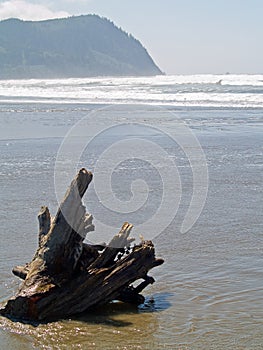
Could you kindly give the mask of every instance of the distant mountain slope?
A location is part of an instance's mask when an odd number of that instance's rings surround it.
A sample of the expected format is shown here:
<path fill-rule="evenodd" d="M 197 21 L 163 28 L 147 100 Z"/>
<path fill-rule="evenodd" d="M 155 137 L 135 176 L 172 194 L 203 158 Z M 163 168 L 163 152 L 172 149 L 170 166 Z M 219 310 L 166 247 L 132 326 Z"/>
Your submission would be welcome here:
<path fill-rule="evenodd" d="M 25 78 L 51 78 L 96 76 L 145 75 L 157 75 L 162 73 L 140 42 L 117 27 L 110 21 L 95 15 L 86 15 L 61 19 L 49 20 L 35 22 L 31 21 L 23 21 L 16 19 L 11 19 L 0 21 L 0 79 Z"/>

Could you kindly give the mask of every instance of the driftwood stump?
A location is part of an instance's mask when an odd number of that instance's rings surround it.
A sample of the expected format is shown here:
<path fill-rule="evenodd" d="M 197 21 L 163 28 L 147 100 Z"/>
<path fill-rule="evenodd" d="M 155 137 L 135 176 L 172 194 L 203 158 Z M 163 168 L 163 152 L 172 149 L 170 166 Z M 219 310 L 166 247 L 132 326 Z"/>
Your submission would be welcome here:
<path fill-rule="evenodd" d="M 114 300 L 139 304 L 144 302 L 144 298 L 140 293 L 147 285 L 153 283 L 154 279 L 146 274 L 150 269 L 163 263 L 163 259 L 156 259 L 154 247 L 151 241 L 142 241 L 139 245 L 130 246 L 134 239 L 128 237 L 133 226 L 126 222 L 122 227 L 119 233 L 115 235 L 109 244 L 95 245 L 89 245 L 83 242 L 87 233 L 94 230 L 91 215 L 86 213 L 85 207 L 82 203 L 82 198 L 92 179 L 92 174 L 85 169 L 81 169 L 78 173 L 68 189 L 55 217 L 52 219 L 47 207 L 42 207 L 38 216 L 39 222 L 39 246 L 31 262 L 23 266 L 18 266 L 13 269 L 13 273 L 24 280 L 16 295 L 7 301 L 6 305 L 0 310 L 0 314 L 12 318 L 35 321 L 49 320 L 63 318 L 86 311 L 91 307 L 107 303 Z M 144 279 L 136 288 L 130 284 L 139 279 Z"/>

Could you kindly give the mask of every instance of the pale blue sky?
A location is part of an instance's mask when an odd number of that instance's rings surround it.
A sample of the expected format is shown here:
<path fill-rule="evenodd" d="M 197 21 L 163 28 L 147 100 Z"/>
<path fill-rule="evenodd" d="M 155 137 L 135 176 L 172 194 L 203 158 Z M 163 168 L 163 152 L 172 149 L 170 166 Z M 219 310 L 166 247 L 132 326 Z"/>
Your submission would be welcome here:
<path fill-rule="evenodd" d="M 217 73 L 263 73 L 263 0 L 62 0 L 12 0 L 4 1 L 0 0 L 0 18 L 14 17 L 19 15 L 26 19 L 41 19 L 59 16 L 95 13 L 110 19 L 118 26 L 137 37 L 147 49 L 161 69 L 168 74 Z"/>

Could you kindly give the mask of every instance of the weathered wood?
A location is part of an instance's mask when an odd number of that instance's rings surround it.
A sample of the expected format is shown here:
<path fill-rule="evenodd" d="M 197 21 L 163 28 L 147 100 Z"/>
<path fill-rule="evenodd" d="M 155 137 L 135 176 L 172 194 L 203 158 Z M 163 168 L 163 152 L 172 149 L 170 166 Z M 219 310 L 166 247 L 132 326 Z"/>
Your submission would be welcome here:
<path fill-rule="evenodd" d="M 48 207 L 44 206 L 42 206 L 40 211 L 38 215 L 39 227 L 39 246 L 41 246 L 43 239 L 47 234 L 49 231 L 51 223 L 51 218 L 50 213 Z"/>
<path fill-rule="evenodd" d="M 29 271 L 28 266 L 28 264 L 24 265 L 26 266 L 16 266 L 12 269 L 12 273 L 18 277 L 24 280 L 25 280 Z"/>
<path fill-rule="evenodd" d="M 155 258 L 155 250 L 151 241 L 142 241 L 139 245 L 130 246 L 134 239 L 129 237 L 132 227 L 130 223 L 124 223 L 119 233 L 115 235 L 107 247 L 103 244 L 94 246 L 84 243 L 85 235 L 94 229 L 91 215 L 86 213 L 85 207 L 82 203 L 82 198 L 92 179 L 92 174 L 85 169 L 81 169 L 71 184 L 62 202 L 54 219 L 52 221 L 47 207 L 42 207 L 38 216 L 39 222 L 39 246 L 31 262 L 23 266 L 18 266 L 13 269 L 13 273 L 24 280 L 16 295 L 7 302 L 4 308 L 0 310 L 1 315 L 29 320 L 44 320 L 61 318 L 82 312 L 94 306 L 117 300 L 139 304 L 143 302 L 144 298 L 140 293 L 147 285 L 153 283 L 154 279 L 148 276 L 148 271 L 154 267 L 162 264 L 164 260 Z M 145 280 L 135 288 L 130 284 L 141 279 Z"/>

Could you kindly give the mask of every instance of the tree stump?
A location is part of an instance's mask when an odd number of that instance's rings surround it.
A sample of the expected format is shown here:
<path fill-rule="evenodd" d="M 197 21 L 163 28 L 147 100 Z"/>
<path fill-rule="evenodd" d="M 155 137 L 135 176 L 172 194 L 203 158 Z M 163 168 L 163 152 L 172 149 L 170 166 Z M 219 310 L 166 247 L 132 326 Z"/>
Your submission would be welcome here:
<path fill-rule="evenodd" d="M 57 212 L 56 216 L 52 219 L 47 207 L 42 207 L 38 215 L 39 223 L 39 246 L 31 262 L 23 266 L 15 266 L 12 273 L 24 280 L 15 296 L 8 300 L 4 307 L 0 310 L 0 314 L 14 319 L 33 321 L 40 321 L 51 320 L 68 317 L 85 311 L 95 306 L 107 303 L 114 300 L 138 304 L 144 303 L 144 297 L 139 293 L 149 284 L 154 283 L 154 279 L 147 275 L 149 270 L 156 266 L 160 265 L 165 261 L 155 258 L 154 244 L 150 241 L 143 241 L 139 244 L 132 246 L 130 244 L 135 240 L 129 237 L 132 227 L 128 222 L 124 223 L 119 233 L 115 235 L 109 244 L 95 245 L 89 245 L 84 242 L 87 233 L 94 230 L 92 222 L 92 215 L 88 214 L 82 202 L 82 198 L 92 179 L 92 173 L 82 168 L 73 180 Z M 130 284 L 139 279 L 144 279 L 136 288 Z"/>

